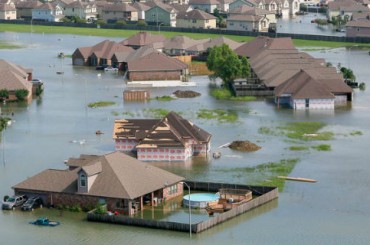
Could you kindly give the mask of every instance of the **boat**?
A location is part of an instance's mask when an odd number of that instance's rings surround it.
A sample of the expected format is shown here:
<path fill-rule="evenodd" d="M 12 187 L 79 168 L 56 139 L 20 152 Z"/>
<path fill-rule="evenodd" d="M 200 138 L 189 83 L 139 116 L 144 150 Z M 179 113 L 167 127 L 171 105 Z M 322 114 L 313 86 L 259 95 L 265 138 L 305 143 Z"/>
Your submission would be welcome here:
<path fill-rule="evenodd" d="M 295 181 L 308 182 L 313 183 L 317 182 L 316 180 L 307 178 L 295 177 L 283 176 L 279 176 L 276 178 L 290 180 Z"/>
<path fill-rule="evenodd" d="M 43 218 L 39 218 L 36 220 L 28 223 L 35 225 L 44 226 L 49 226 L 54 227 L 60 225 L 60 222 L 56 221 L 51 221 L 47 218 L 41 217 Z"/>
<path fill-rule="evenodd" d="M 109 67 L 105 67 L 104 70 L 105 71 L 116 71 L 114 72 L 118 71 L 118 68 L 112 67 L 113 66 L 107 66 Z"/>

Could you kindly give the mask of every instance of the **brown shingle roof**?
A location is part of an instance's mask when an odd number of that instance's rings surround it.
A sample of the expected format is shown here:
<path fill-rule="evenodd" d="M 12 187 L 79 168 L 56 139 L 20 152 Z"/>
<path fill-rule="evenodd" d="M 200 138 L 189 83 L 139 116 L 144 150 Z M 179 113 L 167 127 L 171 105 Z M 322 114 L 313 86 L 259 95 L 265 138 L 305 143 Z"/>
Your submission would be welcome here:
<path fill-rule="evenodd" d="M 38 1 L 20 1 L 15 4 L 17 9 L 32 9 L 37 7 L 41 5 L 42 5 L 42 3 Z"/>
<path fill-rule="evenodd" d="M 136 34 L 121 42 L 123 45 L 130 46 L 145 46 L 152 43 L 157 42 L 161 42 L 165 40 L 166 38 L 162 35 L 155 35 L 148 32 L 140 32 Z"/>
<path fill-rule="evenodd" d="M 133 199 L 163 188 L 167 185 L 172 185 L 185 179 L 184 178 L 137 160 L 120 152 L 114 152 L 105 155 L 92 158 L 92 162 L 88 163 L 85 167 L 90 165 L 101 164 L 101 172 L 96 172 L 97 176 L 90 189 L 85 195 L 116 198 Z M 79 168 L 72 170 L 46 170 L 14 186 L 14 189 L 68 193 L 77 194 L 77 174 L 80 169 Z M 95 166 L 90 166 L 94 168 Z"/>
<path fill-rule="evenodd" d="M 186 12 L 179 12 L 176 18 L 178 19 L 191 20 L 195 19 L 198 20 L 207 20 L 216 19 L 216 17 L 204 11 L 198 9 L 194 9 L 194 10 Z"/>
<path fill-rule="evenodd" d="M 355 27 L 370 28 L 370 20 L 363 20 L 359 21 L 359 20 L 357 21 L 349 21 L 346 25 L 346 27 Z"/>
<path fill-rule="evenodd" d="M 123 12 L 136 12 L 138 11 L 135 7 L 128 3 L 117 3 L 115 4 L 105 5 L 103 8 L 104 11 Z"/>
<path fill-rule="evenodd" d="M 189 4 L 192 5 L 192 4 L 197 5 L 216 5 L 220 4 L 220 2 L 216 0 L 189 0 Z"/>
<path fill-rule="evenodd" d="M 28 78 L 28 73 L 33 71 L 29 69 L 26 69 L 20 66 L 10 62 L 0 59 L 0 74 L 1 72 L 0 81 L 0 89 L 5 89 L 9 91 L 12 91 L 20 89 L 26 89 L 29 91 L 33 90 L 32 89 L 32 84 L 27 80 Z"/>
<path fill-rule="evenodd" d="M 140 140 L 144 138 L 147 133 L 161 120 L 158 119 L 124 119 L 120 120 L 115 120 L 113 135 L 113 139 L 131 139 Z"/>

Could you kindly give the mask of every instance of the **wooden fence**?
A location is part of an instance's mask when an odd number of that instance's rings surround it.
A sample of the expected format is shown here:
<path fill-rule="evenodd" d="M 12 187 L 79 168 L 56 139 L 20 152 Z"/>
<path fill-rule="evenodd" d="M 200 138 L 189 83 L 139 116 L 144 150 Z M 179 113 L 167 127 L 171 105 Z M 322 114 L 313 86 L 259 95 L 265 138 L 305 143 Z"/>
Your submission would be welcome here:
<path fill-rule="evenodd" d="M 198 233 L 210 228 L 257 207 L 278 198 L 278 190 L 276 187 L 254 186 L 231 184 L 221 183 L 205 182 L 185 181 L 190 187 L 192 191 L 207 191 L 216 192 L 220 189 L 226 188 L 229 189 L 243 189 L 252 191 L 253 195 L 257 196 L 250 201 L 228 211 L 220 214 L 205 221 L 191 225 L 191 229 L 192 233 Z M 103 214 L 96 214 L 92 211 L 87 214 L 87 221 L 101 222 L 135 226 L 136 226 L 185 232 L 189 232 L 190 227 L 188 223 L 173 222 L 156 220 L 149 220 L 136 218 L 132 218 L 128 216 L 118 216 Z"/>

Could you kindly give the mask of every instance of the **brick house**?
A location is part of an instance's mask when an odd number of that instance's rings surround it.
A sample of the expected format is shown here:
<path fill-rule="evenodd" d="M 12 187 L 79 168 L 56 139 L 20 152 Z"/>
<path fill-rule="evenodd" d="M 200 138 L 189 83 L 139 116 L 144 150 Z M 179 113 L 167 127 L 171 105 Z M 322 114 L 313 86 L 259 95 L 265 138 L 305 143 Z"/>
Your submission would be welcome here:
<path fill-rule="evenodd" d="M 127 119 L 115 121 L 113 137 L 115 141 L 116 150 L 123 151 L 137 151 L 137 159 L 144 161 L 183 161 L 193 156 L 207 156 L 210 150 L 210 143 L 211 135 L 191 122 L 183 118 L 174 112 L 170 112 L 167 116 L 162 119 Z"/>
<path fill-rule="evenodd" d="M 108 210 L 117 211 L 122 214 L 132 215 L 144 208 L 144 204 L 154 206 L 183 194 L 183 182 L 184 178 L 161 169 L 141 162 L 121 152 L 113 152 L 101 156 L 91 155 L 82 155 L 78 158 L 70 158 L 66 163 L 69 169 L 61 170 L 51 169 L 45 170 L 13 186 L 15 194 L 24 194 L 29 197 L 38 196 L 42 198 L 45 205 L 51 206 L 66 205 L 70 206 L 79 205 L 85 209 L 93 208 L 98 204 L 107 204 Z"/>
<path fill-rule="evenodd" d="M 10 96 L 5 100 L 12 101 L 17 100 L 15 94 L 17 90 L 23 89 L 28 91 L 28 95 L 26 99 L 28 101 L 32 99 L 32 69 L 28 69 L 10 62 L 0 59 L 0 70 L 1 74 L 0 79 L 0 90 L 7 90 Z"/>

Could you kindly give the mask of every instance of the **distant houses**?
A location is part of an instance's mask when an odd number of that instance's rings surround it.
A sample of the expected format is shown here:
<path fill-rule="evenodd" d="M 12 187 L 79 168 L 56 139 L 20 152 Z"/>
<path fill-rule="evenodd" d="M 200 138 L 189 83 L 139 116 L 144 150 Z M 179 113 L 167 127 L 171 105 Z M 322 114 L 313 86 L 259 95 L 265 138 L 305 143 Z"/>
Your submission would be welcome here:
<path fill-rule="evenodd" d="M 65 164 L 69 167 L 64 170 L 51 169 L 45 170 L 13 186 L 15 194 L 27 195 L 29 197 L 37 196 L 42 198 L 44 205 L 48 206 L 59 207 L 59 206 L 80 207 L 85 210 L 89 210 L 93 209 L 98 205 L 107 205 L 107 210 L 114 211 L 127 215 L 132 215 L 144 209 L 144 205 L 155 206 L 164 202 L 170 200 L 183 194 L 183 186 L 182 182 L 184 178 L 161 169 L 144 163 L 124 154 L 120 152 L 113 152 L 101 156 L 95 155 L 82 155 L 78 158 L 70 158 Z"/>
<path fill-rule="evenodd" d="M 139 160 L 146 161 L 184 161 L 193 156 L 208 156 L 210 149 L 210 144 L 211 134 L 173 112 L 161 119 L 124 119 L 115 121 L 113 136 L 115 143 L 116 150 L 121 151 L 135 151 Z"/>
<path fill-rule="evenodd" d="M 23 90 L 28 92 L 24 99 L 28 101 L 32 99 L 33 90 L 32 75 L 32 69 L 28 69 L 5 60 L 0 60 L 0 70 L 1 74 L 0 79 L 0 91 L 7 91 L 8 96 L 0 99 L 8 101 L 13 101 L 18 99 L 16 95 L 18 90 Z"/>

